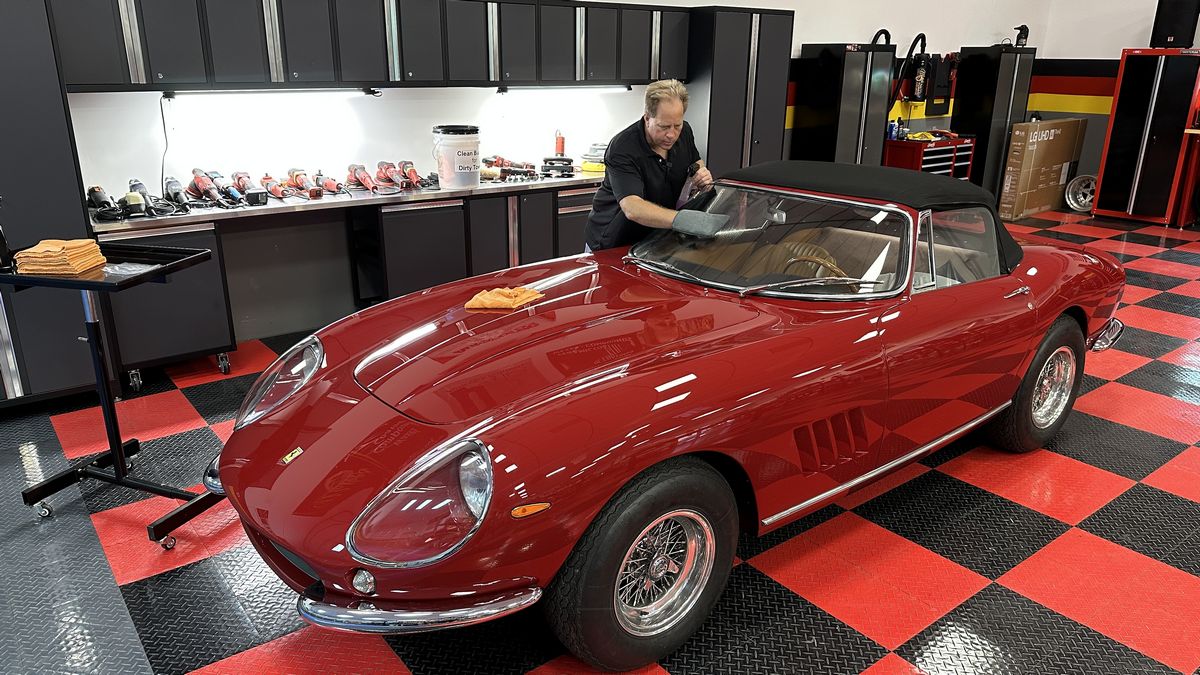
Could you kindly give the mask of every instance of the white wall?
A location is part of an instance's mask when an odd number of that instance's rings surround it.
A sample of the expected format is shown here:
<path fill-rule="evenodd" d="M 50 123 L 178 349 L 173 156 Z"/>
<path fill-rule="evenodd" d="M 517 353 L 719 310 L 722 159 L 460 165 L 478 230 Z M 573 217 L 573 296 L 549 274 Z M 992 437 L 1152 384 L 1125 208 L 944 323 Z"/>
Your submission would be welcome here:
<path fill-rule="evenodd" d="M 604 142 L 641 115 L 644 86 L 628 92 L 517 90 L 498 95 L 495 88 L 387 89 L 381 97 L 370 97 L 356 90 L 321 92 L 269 92 L 181 95 L 164 103 L 170 145 L 165 158 L 166 172 L 186 183 L 194 166 L 226 175 L 247 170 L 256 180 L 266 172 L 283 179 L 289 167 L 305 168 L 311 175 L 322 169 L 344 181 L 348 163 L 363 163 L 373 172 L 378 161 L 412 160 L 423 175 L 433 172 L 431 127 L 440 124 L 475 124 L 480 126 L 480 152 L 534 163 L 553 153 L 556 128 L 566 136 L 566 153 L 576 159 L 593 143 Z M 85 185 L 101 184 L 111 194 L 123 194 L 130 178 L 141 178 L 154 194 L 160 191 L 160 169 L 165 145 L 158 93 L 97 93 L 68 95 Z"/>
<path fill-rule="evenodd" d="M 1053 0 L 1050 9 L 1050 30 L 1037 56 L 1049 58 L 1079 58 L 1118 59 L 1122 49 L 1148 46 L 1158 0 Z"/>

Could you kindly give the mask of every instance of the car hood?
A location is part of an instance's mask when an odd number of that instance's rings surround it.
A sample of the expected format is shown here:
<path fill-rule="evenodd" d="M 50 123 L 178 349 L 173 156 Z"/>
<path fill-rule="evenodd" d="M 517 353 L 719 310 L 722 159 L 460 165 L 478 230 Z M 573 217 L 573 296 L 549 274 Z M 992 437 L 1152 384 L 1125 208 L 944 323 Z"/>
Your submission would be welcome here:
<path fill-rule="evenodd" d="M 421 296 L 397 299 L 391 307 L 355 322 L 356 329 L 388 336 L 360 359 L 354 371 L 358 383 L 384 402 L 413 419 L 435 424 L 448 424 L 510 413 L 614 367 L 629 367 L 667 352 L 682 355 L 726 334 L 760 313 L 731 294 L 673 280 L 636 268 L 604 264 L 589 256 L 510 270 L 443 286 Z M 478 290 L 518 285 L 537 289 L 545 296 L 515 311 L 471 311 L 462 307 Z"/>

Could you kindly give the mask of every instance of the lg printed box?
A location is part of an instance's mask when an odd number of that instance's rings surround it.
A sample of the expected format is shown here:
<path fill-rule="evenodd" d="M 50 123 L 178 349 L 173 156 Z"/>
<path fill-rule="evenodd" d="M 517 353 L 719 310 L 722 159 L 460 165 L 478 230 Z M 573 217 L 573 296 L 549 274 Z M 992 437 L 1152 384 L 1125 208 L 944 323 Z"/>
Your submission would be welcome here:
<path fill-rule="evenodd" d="M 1063 119 L 1013 124 L 998 213 L 1003 220 L 1014 220 L 1047 210 L 1061 208 L 1064 203 L 1065 186 L 1074 175 L 1079 159 L 1086 128 L 1086 119 L 1069 118 Z"/>

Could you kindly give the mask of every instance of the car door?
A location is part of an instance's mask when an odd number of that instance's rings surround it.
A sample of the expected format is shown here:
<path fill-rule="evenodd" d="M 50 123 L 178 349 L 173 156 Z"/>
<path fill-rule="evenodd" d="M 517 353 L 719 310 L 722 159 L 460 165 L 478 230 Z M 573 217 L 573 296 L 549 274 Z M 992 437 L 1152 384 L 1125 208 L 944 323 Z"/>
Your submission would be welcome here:
<path fill-rule="evenodd" d="M 999 225 L 988 208 L 974 207 L 922 213 L 918 224 L 912 293 L 881 319 L 889 378 L 888 432 L 879 465 L 900 458 L 984 417 L 1010 401 L 1023 377 L 1022 367 L 1035 337 L 1036 313 L 1030 291 L 1019 278 L 1002 272 L 996 229 Z"/>

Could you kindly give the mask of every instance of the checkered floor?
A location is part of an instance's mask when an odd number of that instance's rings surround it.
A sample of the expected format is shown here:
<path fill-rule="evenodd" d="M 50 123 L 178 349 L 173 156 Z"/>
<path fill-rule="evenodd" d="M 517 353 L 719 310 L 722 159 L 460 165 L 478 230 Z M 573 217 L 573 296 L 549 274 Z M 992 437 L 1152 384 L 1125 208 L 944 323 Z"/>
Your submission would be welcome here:
<path fill-rule="evenodd" d="M 744 537 L 728 589 L 708 622 L 682 649 L 644 673 L 1059 673 L 1197 672 L 1200 667 L 1200 242 L 1200 232 L 1052 213 L 1009 226 L 1014 232 L 1087 244 L 1112 253 L 1126 264 L 1129 284 L 1118 316 L 1129 326 L 1115 350 L 1088 356 L 1084 389 L 1064 429 L 1047 448 L 1021 457 L 1000 453 L 969 437 L 762 539 Z M 147 540 L 144 525 L 174 506 L 172 501 L 93 482 L 55 496 L 56 516 L 43 522 L 12 504 L 20 488 L 71 461 L 97 452 L 104 444 L 98 409 L 77 400 L 6 412 L 0 421 L 12 448 L 1 453 L 0 567 L 10 589 L 0 610 L 0 672 L 310 673 L 347 672 L 478 673 L 587 673 L 551 638 L 536 610 L 468 629 L 400 638 L 346 635 L 304 627 L 294 612 L 294 597 L 254 554 L 226 503 L 177 532 L 178 546 L 166 552 Z M 118 405 L 125 435 L 144 441 L 134 475 L 195 489 L 201 470 L 228 437 L 240 398 L 262 368 L 299 336 L 241 343 L 227 377 L 209 360 L 148 374 L 142 393 Z"/>

